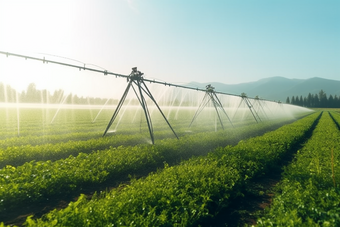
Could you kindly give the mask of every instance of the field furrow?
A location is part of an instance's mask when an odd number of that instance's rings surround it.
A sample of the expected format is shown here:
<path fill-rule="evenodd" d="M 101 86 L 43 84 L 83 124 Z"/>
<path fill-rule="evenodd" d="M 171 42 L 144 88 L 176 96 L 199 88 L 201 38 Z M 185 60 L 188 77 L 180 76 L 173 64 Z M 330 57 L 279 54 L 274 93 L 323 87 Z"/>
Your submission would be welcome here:
<path fill-rule="evenodd" d="M 243 141 L 233 147 L 220 148 L 205 156 L 195 157 L 174 166 L 168 167 L 139 180 L 132 180 L 130 185 L 121 187 L 93 197 L 89 202 L 83 194 L 76 202 L 71 202 L 67 208 L 59 211 L 56 210 L 46 215 L 42 219 L 34 220 L 29 218 L 26 223 L 29 226 L 68 226 L 72 225 L 83 226 L 106 226 L 110 225 L 151 226 L 195 226 L 202 224 L 211 223 L 215 215 L 224 207 L 228 206 L 231 198 L 237 197 L 241 189 L 247 180 L 265 173 L 276 166 L 284 155 L 305 139 L 306 135 L 312 130 L 321 113 L 316 113 L 269 133 Z"/>
<path fill-rule="evenodd" d="M 15 209 L 23 203 L 27 203 L 31 204 L 58 196 L 64 198 L 76 192 L 80 193 L 89 186 L 93 187 L 104 182 L 111 181 L 118 179 L 124 179 L 129 175 L 144 173 L 155 170 L 164 166 L 164 162 L 171 164 L 187 159 L 193 156 L 206 155 L 208 152 L 217 147 L 236 144 L 241 139 L 245 139 L 255 135 L 260 135 L 269 130 L 272 130 L 287 122 L 283 122 L 275 124 L 257 124 L 236 128 L 232 130 L 206 133 L 197 133 L 193 135 L 185 136 L 179 140 L 175 139 L 164 140 L 155 145 L 150 145 L 146 144 L 129 147 L 120 146 L 115 148 L 114 147 L 104 150 L 99 150 L 88 154 L 82 153 L 76 156 L 71 156 L 67 158 L 54 161 L 27 162 L 20 166 L 14 166 L 8 165 L 0 170 L 0 178 L 2 186 L 0 188 L 0 196 L 2 199 L 0 206 L 3 216 L 11 210 Z M 72 142 L 55 145 L 56 150 L 51 149 L 50 152 L 39 150 L 39 146 L 37 146 L 37 151 L 27 151 L 18 155 L 16 155 L 23 160 L 26 154 L 29 158 L 36 157 L 42 159 L 46 156 L 51 159 L 53 154 L 59 157 L 73 149 L 78 153 L 91 149 L 106 147 L 110 147 L 110 143 L 113 138 L 107 137 L 101 140 L 81 142 Z M 84 143 L 86 146 L 79 146 Z M 41 145 L 40 148 L 45 146 L 47 145 Z"/>
<path fill-rule="evenodd" d="M 338 126 L 327 111 L 322 116 L 312 136 L 300 151 L 296 155 L 294 160 L 284 171 L 282 180 L 275 189 L 275 196 L 271 208 L 257 222 L 259 226 L 340 226 L 340 192 L 339 188 L 340 180 L 340 132 Z M 339 121 L 339 114 L 335 113 L 330 113 L 337 122 Z"/>

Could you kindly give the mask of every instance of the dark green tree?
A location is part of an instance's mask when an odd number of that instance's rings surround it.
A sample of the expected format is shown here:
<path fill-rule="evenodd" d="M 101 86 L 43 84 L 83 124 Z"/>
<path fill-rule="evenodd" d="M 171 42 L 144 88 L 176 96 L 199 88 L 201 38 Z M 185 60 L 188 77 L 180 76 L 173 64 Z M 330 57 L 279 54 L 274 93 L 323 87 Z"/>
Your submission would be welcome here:
<path fill-rule="evenodd" d="M 302 106 L 303 106 L 303 98 L 301 94 L 299 101 L 299 105 Z"/>
<path fill-rule="evenodd" d="M 306 101 L 307 102 L 306 106 L 309 107 L 313 107 L 312 97 L 311 93 L 309 93 Z"/>
<path fill-rule="evenodd" d="M 327 105 L 327 96 L 325 92 L 321 89 L 321 91 L 319 93 L 319 100 L 320 104 L 319 107 L 325 108 Z"/>
<path fill-rule="evenodd" d="M 334 97 L 334 102 L 335 108 L 340 108 L 340 100 L 338 96 L 336 94 Z"/>
<path fill-rule="evenodd" d="M 314 104 L 314 107 L 318 108 L 319 106 L 320 108 L 320 103 L 318 94 L 315 94 L 313 98 L 314 102 L 313 100 Z"/>
<path fill-rule="evenodd" d="M 335 106 L 334 99 L 332 95 L 330 95 L 328 99 L 328 103 L 327 107 L 334 108 Z"/>
<path fill-rule="evenodd" d="M 308 107 L 307 97 L 304 97 L 303 100 L 303 105 L 304 107 Z"/>
<path fill-rule="evenodd" d="M 293 95 L 291 99 L 291 104 L 296 105 L 295 97 Z"/>

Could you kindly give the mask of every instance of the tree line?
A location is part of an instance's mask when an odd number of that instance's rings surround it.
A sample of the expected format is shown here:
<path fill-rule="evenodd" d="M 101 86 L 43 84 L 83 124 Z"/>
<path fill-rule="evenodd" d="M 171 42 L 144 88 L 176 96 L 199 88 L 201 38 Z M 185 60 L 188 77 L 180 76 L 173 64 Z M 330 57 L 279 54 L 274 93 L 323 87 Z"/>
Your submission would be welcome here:
<path fill-rule="evenodd" d="M 26 91 L 18 92 L 13 88 L 9 85 L 5 85 L 0 82 L 0 102 L 14 103 L 18 102 L 23 103 L 28 103 L 57 104 L 61 103 L 68 104 L 82 104 L 101 105 L 106 103 L 107 99 L 88 97 L 80 97 L 71 93 L 66 95 L 63 90 L 59 89 L 54 91 L 52 95 L 50 91 L 45 89 L 41 90 L 37 89 L 34 83 L 29 84 Z M 110 100 L 108 104 L 116 104 L 118 100 Z"/>
<path fill-rule="evenodd" d="M 292 104 L 310 108 L 340 108 L 340 97 L 336 95 L 329 95 L 327 98 L 327 94 L 322 90 L 320 90 L 318 94 L 313 94 L 309 93 L 307 97 L 297 96 L 292 96 L 291 98 L 287 97 L 286 102 L 288 104 Z"/>

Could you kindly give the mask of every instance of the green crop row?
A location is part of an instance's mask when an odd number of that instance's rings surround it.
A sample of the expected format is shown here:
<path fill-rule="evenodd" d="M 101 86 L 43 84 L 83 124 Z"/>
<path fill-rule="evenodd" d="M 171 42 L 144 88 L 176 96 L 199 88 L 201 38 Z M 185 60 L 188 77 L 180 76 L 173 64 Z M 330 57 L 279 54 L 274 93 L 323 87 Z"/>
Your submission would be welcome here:
<path fill-rule="evenodd" d="M 50 136 L 67 134 L 71 132 L 96 132 L 100 135 L 103 133 L 112 115 L 114 110 L 103 110 L 98 118 L 95 117 L 100 110 L 62 109 L 58 111 L 55 109 L 20 109 L 18 117 L 17 116 L 17 109 L 1 109 L 0 114 L 0 125 L 2 130 L 0 132 L 0 139 L 3 140 L 12 138 L 16 138 L 17 143 L 21 141 L 19 137 L 44 136 L 48 141 Z M 147 129 L 145 118 L 142 109 L 137 108 L 133 111 L 128 111 L 124 112 L 123 116 L 119 116 L 112 127 L 118 126 L 119 133 L 132 134 L 141 128 Z M 183 126 L 188 127 L 195 110 L 179 109 L 167 110 L 168 119 L 176 132 L 181 131 Z M 169 129 L 162 116 L 154 114 L 152 120 L 155 130 Z M 204 120 L 194 125 L 198 125 L 201 127 L 195 127 L 195 131 L 202 131 L 211 129 L 211 122 Z M 52 122 L 53 117 L 56 116 L 55 120 Z"/>
<path fill-rule="evenodd" d="M 148 138 L 148 131 L 146 128 L 143 133 L 140 132 L 136 134 L 135 132 L 141 130 L 135 126 L 129 127 L 113 137 L 109 135 L 102 139 L 102 129 L 99 133 L 97 126 L 79 121 L 74 123 L 69 126 L 65 126 L 64 124 L 50 125 L 45 129 L 37 134 L 41 127 L 41 123 L 33 119 L 30 124 L 32 135 L 10 137 L 0 140 L 0 169 L 7 165 L 18 166 L 33 160 L 40 161 L 49 160 L 54 161 L 62 158 L 66 158 L 70 155 L 77 156 L 80 152 L 87 153 L 101 149 L 106 149 L 110 147 L 116 147 L 122 145 L 127 146 L 131 146 L 146 142 L 146 138 Z M 180 119 L 176 121 L 176 125 L 181 129 L 177 136 L 192 134 L 199 132 L 205 132 L 204 127 L 194 128 L 194 132 L 185 132 L 184 129 L 187 129 L 188 122 Z M 157 124 L 161 125 L 155 134 L 157 140 L 168 138 L 174 138 L 174 136 L 166 124 Z M 84 119 L 86 112 L 77 110 L 70 110 L 64 113 L 72 113 L 80 119 Z M 286 123 L 289 119 L 282 119 L 274 121 L 267 121 L 266 125 L 271 124 Z M 253 119 L 250 123 L 246 121 L 233 124 L 238 127 L 257 123 L 255 123 Z M 34 110 L 33 113 L 39 114 L 41 111 Z M 105 129 L 105 124 L 101 126 Z M 228 131 L 233 130 L 228 128 Z M 32 115 L 31 111 L 28 112 Z M 182 113 L 187 114 L 187 112 Z"/>
<path fill-rule="evenodd" d="M 339 130 L 340 130 L 340 112 L 338 112 L 332 111 L 331 114 L 332 119 L 334 120 Z"/>
<path fill-rule="evenodd" d="M 52 144 L 55 143 L 65 142 L 73 140 L 73 141 L 80 140 L 86 140 L 97 137 L 102 136 L 97 132 L 88 131 L 90 132 L 85 132 L 82 130 L 77 131 L 79 132 L 71 132 L 60 134 L 46 135 L 48 134 L 42 135 L 34 135 L 15 137 L 8 138 L 0 140 L 0 149 L 3 150 L 7 149 L 8 147 L 15 146 L 31 145 L 32 146 L 50 143 Z M 35 128 L 30 129 L 35 131 Z"/>
<path fill-rule="evenodd" d="M 65 138 L 67 142 L 60 142 L 55 144 L 49 143 L 37 145 L 41 140 L 41 137 L 20 138 L 21 143 L 28 145 L 17 145 L 9 146 L 5 149 L 0 149 L 0 168 L 10 165 L 16 167 L 33 160 L 38 161 L 45 161 L 49 160 L 53 161 L 65 158 L 71 155 L 75 156 L 81 153 L 90 153 L 97 150 L 107 149 L 111 147 L 115 147 L 123 145 L 126 146 L 133 146 L 141 143 L 145 143 L 145 135 L 140 133 L 132 135 L 125 135 L 119 134 L 114 136 L 98 137 L 98 136 L 94 138 L 85 140 L 67 140 L 73 134 L 67 135 L 58 135 L 54 136 L 54 140 L 61 141 Z M 245 126 L 234 129 L 228 129 L 228 130 L 217 134 L 216 132 L 208 132 L 204 133 L 214 136 L 216 139 L 221 141 L 221 145 L 226 145 L 230 142 L 224 139 L 230 137 L 235 130 L 239 133 L 243 132 L 249 135 L 258 129 L 262 131 L 261 127 L 264 129 L 286 123 L 287 121 L 281 122 L 269 122 L 261 125 Z M 157 138 L 164 138 L 169 137 L 169 129 L 165 131 L 157 131 Z M 87 135 L 82 133 L 79 135 L 88 137 L 94 134 L 90 133 Z M 195 138 L 197 135 L 195 133 L 186 136 Z M 79 139 L 78 133 L 74 133 L 75 137 Z M 36 145 L 26 144 L 28 143 L 32 143 Z M 247 132 L 248 127 L 250 132 Z M 206 141 L 208 145 L 210 143 Z M 224 140 L 227 143 L 223 143 Z M 7 140 L 12 140 L 12 138 Z"/>
<path fill-rule="evenodd" d="M 93 152 L 89 154 L 81 153 L 77 157 L 71 156 L 65 159 L 54 161 L 32 161 L 16 167 L 8 165 L 0 170 L 0 210 L 3 211 L 11 207 L 15 207 L 24 202 L 40 201 L 55 195 L 67 195 L 76 190 L 80 190 L 84 186 L 95 183 L 97 184 L 123 175 L 134 174 L 146 169 L 154 169 L 158 167 L 162 167 L 164 161 L 170 163 L 174 163 L 178 162 L 182 159 L 187 159 L 194 155 L 204 155 L 214 148 L 231 144 L 235 144 L 240 140 L 256 135 L 262 134 L 266 131 L 279 127 L 282 123 L 275 125 L 265 124 L 255 124 L 251 126 L 237 128 L 229 131 L 224 131 L 205 133 L 198 133 L 193 135 L 183 136 L 180 140 L 174 139 L 161 140 L 155 145 L 145 144 L 132 147 L 125 147 L 121 146 Z M 31 151 L 27 149 L 24 153 L 18 153 L 18 157 L 17 161 L 35 158 L 53 158 L 60 157 L 68 152 L 73 151 L 77 154 L 82 151 L 105 148 L 110 146 L 114 137 L 106 137 L 95 140 L 83 141 L 73 141 L 64 144 L 33 146 Z M 12 150 L 10 154 L 15 154 L 15 150 Z M 118 142 L 122 143 L 123 136 Z"/>
<path fill-rule="evenodd" d="M 107 137 L 102 137 L 90 139 L 84 141 L 80 140 L 63 142 L 57 143 L 55 144 L 49 143 L 38 145 L 32 145 L 10 146 L 5 149 L 0 150 L 0 168 L 7 166 L 5 165 L 18 166 L 22 165 L 25 163 L 33 160 L 40 161 L 45 161 L 49 160 L 54 161 L 59 159 L 66 158 L 71 155 L 75 156 L 81 153 L 90 153 L 97 150 L 105 149 L 122 145 L 135 145 L 144 142 L 144 137 L 139 134 L 134 135 L 136 136 L 119 135 Z M 59 137 L 64 138 L 64 135 Z"/>
<path fill-rule="evenodd" d="M 45 144 L 49 144 L 49 145 L 57 143 L 64 143 L 70 141 L 89 140 L 94 138 L 98 138 L 102 137 L 106 125 L 101 125 L 98 132 L 98 126 L 94 127 L 83 125 L 74 125 L 66 130 L 60 131 L 55 131 L 51 128 L 47 129 L 43 131 L 38 134 L 36 132 L 40 129 L 40 125 L 36 124 L 29 129 L 34 132 L 31 135 L 11 137 L 0 140 L 0 156 L 5 153 L 10 153 L 5 150 L 11 147 L 19 147 L 24 150 L 26 149 L 23 147 L 27 145 L 32 146 Z M 120 144 L 118 142 L 121 135 L 125 136 L 132 135 L 135 137 L 137 131 L 140 137 L 145 137 L 145 135 L 141 133 L 139 128 L 130 128 L 129 130 L 125 130 L 117 134 L 118 138 L 116 138 L 114 143 L 121 145 L 128 145 L 123 143 L 126 141 L 123 139 L 124 142 Z M 158 130 L 156 134 L 158 139 L 169 137 L 169 133 L 164 133 Z M 163 131 L 169 132 L 171 131 L 167 128 Z M 132 140 L 131 144 L 135 144 Z M 147 132 L 146 130 L 143 131 Z"/>
<path fill-rule="evenodd" d="M 55 135 L 63 135 L 77 132 L 78 133 L 96 132 L 101 136 L 113 113 L 113 109 L 102 110 L 97 119 L 97 114 L 101 111 L 98 109 L 89 110 L 71 109 L 63 109 L 59 110 L 46 108 L 48 109 L 20 109 L 18 118 L 16 109 L 1 109 L 0 114 L 0 147 L 6 146 L 6 144 L 1 145 L 1 140 L 14 138 L 14 141 L 10 140 L 7 142 L 19 142 L 15 145 L 21 145 L 20 137 L 28 137 L 41 136 L 47 141 L 53 141 Z M 148 131 L 144 115 L 142 109 L 137 108 L 132 111 L 126 111 L 122 116 L 118 116 L 112 127 L 113 128 L 117 126 L 120 134 L 133 134 L 140 129 Z M 164 112 L 177 134 L 181 133 L 183 129 L 187 130 L 191 120 L 196 110 L 194 109 L 169 108 Z M 215 112 L 207 111 L 209 117 L 199 119 L 195 121 L 191 128 L 196 132 L 210 131 L 213 127 L 215 123 L 211 114 L 216 114 Z M 152 120 L 155 131 L 169 129 L 162 116 L 153 113 Z M 246 120 L 251 123 L 255 122 L 253 118 L 247 118 L 246 114 L 242 120 L 233 120 L 233 125 L 244 124 Z M 308 114 L 308 112 L 302 112 L 293 116 L 287 114 L 287 118 L 300 117 L 299 114 Z M 226 126 L 230 126 L 230 124 L 225 118 L 223 120 Z M 220 128 L 219 124 L 214 126 Z M 27 138 L 25 142 L 30 142 Z M 53 122 L 54 116 L 57 116 Z M 33 142 L 28 144 L 34 144 L 34 140 Z"/>
<path fill-rule="evenodd" d="M 192 226 L 212 224 L 212 217 L 218 213 L 221 208 L 228 206 L 230 199 L 238 195 L 243 184 L 250 178 L 263 174 L 272 166 L 279 162 L 280 158 L 302 141 L 314 125 L 321 113 L 316 113 L 269 133 L 243 141 L 233 147 L 220 148 L 204 157 L 194 157 L 175 166 L 165 168 L 142 179 L 132 181 L 130 185 L 126 185 L 94 197 L 89 201 L 82 194 L 76 202 L 71 202 L 67 208 L 59 211 L 55 210 L 36 220 L 28 218 L 26 222 L 26 226 Z"/>
<path fill-rule="evenodd" d="M 84 119 L 88 119 L 88 110 L 63 110 L 64 114 L 74 115 L 78 120 L 67 125 L 66 121 L 56 122 L 52 124 L 47 124 L 36 118 L 41 114 L 42 110 L 25 110 L 25 123 L 26 133 L 20 126 L 20 136 L 7 136 L 3 129 L 0 133 L 4 133 L 4 137 L 0 141 L 0 169 L 7 165 L 18 166 L 32 160 L 56 160 L 67 157 L 70 155 L 76 155 L 81 152 L 88 153 L 99 149 L 103 149 L 122 145 L 129 146 L 147 142 L 149 136 L 146 124 L 133 124 L 129 121 L 122 121 L 123 130 L 121 130 L 113 137 L 108 135 L 109 138 L 101 138 L 107 123 L 103 124 L 103 121 L 94 123 L 84 122 Z M 200 127 L 192 127 L 193 132 L 186 132 L 189 121 L 182 118 L 175 120 L 173 126 L 180 130 L 176 133 L 180 136 L 201 132 L 205 132 L 208 126 L 211 133 L 211 125 L 202 127 L 206 122 L 199 122 Z M 155 123 L 161 120 L 163 121 L 157 124 L 155 136 L 156 140 L 175 137 L 167 125 L 163 124 L 165 119 L 155 118 Z M 252 122 L 239 122 L 233 124 L 237 127 L 256 123 L 252 119 Z M 3 122 L 5 128 L 10 126 L 15 127 L 15 122 L 11 123 Z M 179 112 L 187 116 L 189 112 Z M 269 124 L 275 121 L 268 121 Z M 283 121 L 288 119 L 280 119 Z"/>
<path fill-rule="evenodd" d="M 271 208 L 267 210 L 264 216 L 258 220 L 258 226 L 340 226 L 340 131 L 328 113 L 324 112 L 312 136 L 301 150 L 297 154 L 294 160 L 284 171 L 282 180 L 276 188 L 276 193 Z M 338 122 L 340 119 L 338 114 L 331 114 Z"/>

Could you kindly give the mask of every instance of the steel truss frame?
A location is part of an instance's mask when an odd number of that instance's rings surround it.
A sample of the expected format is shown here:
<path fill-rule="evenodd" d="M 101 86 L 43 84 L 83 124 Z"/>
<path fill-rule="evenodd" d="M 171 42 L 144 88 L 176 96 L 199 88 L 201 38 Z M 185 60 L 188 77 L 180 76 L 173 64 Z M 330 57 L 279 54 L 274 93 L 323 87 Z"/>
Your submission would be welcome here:
<path fill-rule="evenodd" d="M 144 94 L 148 96 L 153 102 L 155 104 L 159 111 L 177 139 L 179 139 L 177 135 L 171 125 L 167 119 L 159 106 L 148 88 L 144 82 L 144 80 L 142 76 L 144 74 L 139 71 L 137 71 L 137 67 L 134 67 L 132 72 L 131 73 L 127 78 L 128 84 L 118 104 L 116 109 L 111 118 L 103 134 L 103 136 L 105 136 L 116 118 L 129 92 L 130 88 L 132 88 L 144 112 L 152 144 L 154 144 L 154 136 L 152 122 L 150 113 L 147 104 Z M 134 86 L 135 84 L 136 88 Z"/>
<path fill-rule="evenodd" d="M 198 116 L 207 105 L 208 105 L 209 101 L 212 102 L 218 117 L 220 123 L 223 130 L 224 130 L 224 126 L 219 112 L 218 110 L 220 109 L 226 116 L 232 126 L 234 127 L 231 120 L 226 112 L 223 107 L 222 104 L 216 94 L 213 87 L 210 84 L 206 86 L 206 90 L 205 94 L 199 107 L 195 113 L 193 118 L 189 126 L 189 129 L 193 123 Z"/>

